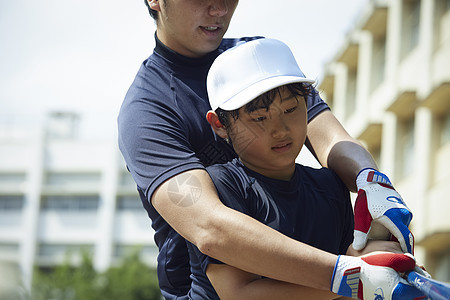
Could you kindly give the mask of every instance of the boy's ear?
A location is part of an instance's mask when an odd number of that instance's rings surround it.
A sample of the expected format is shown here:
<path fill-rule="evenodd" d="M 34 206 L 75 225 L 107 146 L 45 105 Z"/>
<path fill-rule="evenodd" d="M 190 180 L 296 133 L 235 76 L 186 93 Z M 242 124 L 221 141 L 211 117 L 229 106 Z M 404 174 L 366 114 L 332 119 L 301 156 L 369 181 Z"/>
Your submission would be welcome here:
<path fill-rule="evenodd" d="M 156 11 L 160 11 L 159 1 L 157 0 L 147 0 L 148 3 L 150 8 Z"/>
<path fill-rule="evenodd" d="M 222 138 L 227 138 L 228 136 L 226 129 L 220 121 L 217 114 L 213 111 L 211 110 L 207 112 L 206 117 L 206 118 L 208 122 L 211 126 L 216 134 Z"/>

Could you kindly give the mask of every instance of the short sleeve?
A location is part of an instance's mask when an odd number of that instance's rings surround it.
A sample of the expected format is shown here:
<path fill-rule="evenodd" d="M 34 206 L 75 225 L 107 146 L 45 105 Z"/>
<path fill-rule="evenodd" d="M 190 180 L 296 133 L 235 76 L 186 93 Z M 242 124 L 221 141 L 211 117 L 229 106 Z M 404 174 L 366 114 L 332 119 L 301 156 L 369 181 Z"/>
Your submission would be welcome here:
<path fill-rule="evenodd" d="M 218 193 L 220 199 L 224 205 L 245 214 L 249 213 L 248 203 L 246 202 L 246 198 L 248 183 L 242 173 L 233 168 L 232 162 L 225 165 L 215 165 L 207 167 L 206 169 L 212 180 Z M 204 272 L 209 264 L 219 264 L 223 263 L 200 252 L 196 246 L 191 244 L 191 249 L 197 261 L 195 263 L 199 265 Z"/>
<path fill-rule="evenodd" d="M 307 107 L 308 118 L 308 122 L 309 122 L 322 112 L 326 110 L 330 110 L 329 106 L 321 98 L 317 90 L 315 89 L 314 89 L 311 94 L 306 97 Z"/>
<path fill-rule="evenodd" d="M 176 108 L 158 99 L 151 99 L 136 95 L 130 103 L 124 103 L 121 109 L 118 120 L 119 136 L 119 146 L 131 173 L 139 188 L 146 192 L 146 196 L 150 199 L 152 192 L 164 181 L 177 174 L 190 169 L 199 168 L 204 168 L 188 141 L 188 130 L 182 117 Z"/>

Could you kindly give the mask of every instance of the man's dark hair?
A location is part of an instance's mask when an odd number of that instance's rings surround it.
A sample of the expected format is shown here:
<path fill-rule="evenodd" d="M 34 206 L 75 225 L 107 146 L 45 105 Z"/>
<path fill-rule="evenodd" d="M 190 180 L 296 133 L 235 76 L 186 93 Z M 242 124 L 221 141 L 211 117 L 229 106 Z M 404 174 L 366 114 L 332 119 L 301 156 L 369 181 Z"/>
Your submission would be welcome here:
<path fill-rule="evenodd" d="M 150 15 L 156 22 L 158 17 L 158 12 L 150 8 L 150 7 L 147 0 L 144 0 L 144 2 L 148 9 Z"/>
<path fill-rule="evenodd" d="M 310 84 L 296 83 L 281 86 L 273 89 L 259 96 L 244 106 L 245 112 L 250 113 L 258 109 L 265 108 L 263 109 L 269 110 L 270 105 L 272 104 L 277 94 L 280 95 L 282 88 L 287 88 L 290 93 L 295 96 L 299 96 L 303 97 L 305 101 L 307 96 L 311 94 L 313 88 Z M 236 121 L 239 117 L 239 109 L 228 111 L 219 108 L 214 112 L 216 112 L 220 121 L 226 129 L 230 124 L 231 118 Z"/>

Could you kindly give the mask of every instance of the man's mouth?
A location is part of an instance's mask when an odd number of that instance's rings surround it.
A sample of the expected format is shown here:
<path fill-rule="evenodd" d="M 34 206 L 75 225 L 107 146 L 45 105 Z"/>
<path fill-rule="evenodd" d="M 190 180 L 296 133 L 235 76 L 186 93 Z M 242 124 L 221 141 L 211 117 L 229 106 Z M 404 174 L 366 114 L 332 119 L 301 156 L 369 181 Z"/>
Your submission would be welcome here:
<path fill-rule="evenodd" d="M 219 29 L 219 27 L 217 26 L 203 26 L 202 28 L 208 31 L 215 31 Z"/>

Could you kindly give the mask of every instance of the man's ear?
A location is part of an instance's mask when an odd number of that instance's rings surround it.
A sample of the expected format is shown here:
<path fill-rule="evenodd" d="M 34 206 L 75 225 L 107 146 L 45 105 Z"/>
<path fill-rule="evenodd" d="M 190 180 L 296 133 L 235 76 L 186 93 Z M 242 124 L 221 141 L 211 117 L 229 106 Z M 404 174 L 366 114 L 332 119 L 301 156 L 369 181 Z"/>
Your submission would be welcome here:
<path fill-rule="evenodd" d="M 211 126 L 216 134 L 222 138 L 224 138 L 224 139 L 228 137 L 227 131 L 226 129 L 220 121 L 217 114 L 213 111 L 211 110 L 207 112 L 206 117 L 206 118 L 208 122 Z"/>
<path fill-rule="evenodd" d="M 160 5 L 158 0 L 147 0 L 148 3 L 150 8 L 156 11 L 160 11 Z"/>

